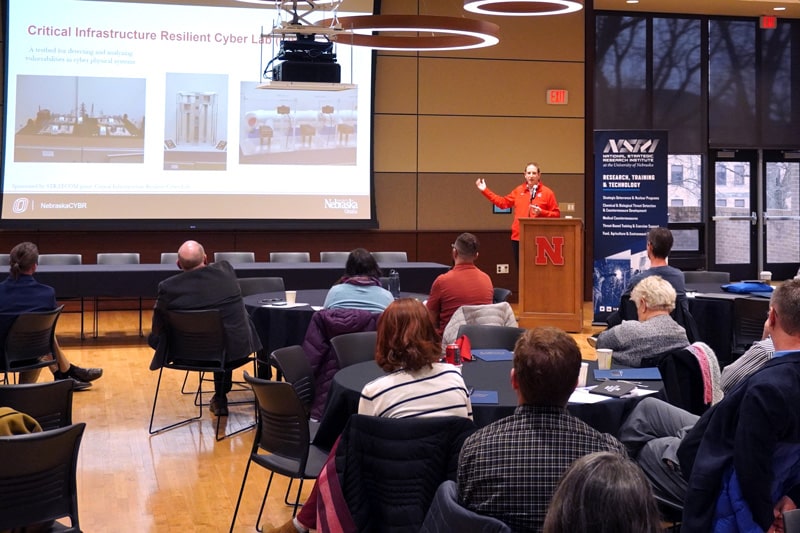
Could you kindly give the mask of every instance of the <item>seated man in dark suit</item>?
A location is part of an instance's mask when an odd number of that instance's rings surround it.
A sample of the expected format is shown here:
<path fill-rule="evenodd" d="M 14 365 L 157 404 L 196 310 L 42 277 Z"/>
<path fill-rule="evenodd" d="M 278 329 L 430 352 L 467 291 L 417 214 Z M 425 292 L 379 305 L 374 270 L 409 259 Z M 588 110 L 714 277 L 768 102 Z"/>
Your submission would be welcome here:
<path fill-rule="evenodd" d="M 169 278 L 159 283 L 151 334 L 148 340 L 150 346 L 157 349 L 150 367 L 153 371 L 161 367 L 164 355 L 160 349 L 159 338 L 164 332 L 164 317 L 160 311 L 173 310 L 194 310 L 217 309 L 221 312 L 226 341 L 226 353 L 229 360 L 241 359 L 261 349 L 261 343 L 257 335 L 250 325 L 234 270 L 226 260 L 209 265 L 202 245 L 195 241 L 186 241 L 178 250 L 178 265 L 183 272 Z M 226 393 L 231 390 L 231 372 L 214 372 L 215 392 L 210 404 L 210 411 L 217 416 L 226 416 L 228 412 Z"/>
<path fill-rule="evenodd" d="M 55 291 L 52 287 L 40 283 L 33 278 L 38 264 L 39 252 L 37 246 L 30 242 L 24 242 L 17 245 L 11 250 L 9 258 L 9 277 L 0 284 L 0 343 L 4 341 L 7 332 L 18 315 L 31 312 L 50 311 L 57 307 Z M 56 360 L 50 367 L 56 380 L 68 379 L 73 381 L 74 390 L 78 391 L 92 387 L 90 382 L 102 376 L 102 368 L 82 368 L 71 364 L 54 338 L 52 357 Z M 20 383 L 32 383 L 37 381 L 40 369 L 20 373 Z"/>

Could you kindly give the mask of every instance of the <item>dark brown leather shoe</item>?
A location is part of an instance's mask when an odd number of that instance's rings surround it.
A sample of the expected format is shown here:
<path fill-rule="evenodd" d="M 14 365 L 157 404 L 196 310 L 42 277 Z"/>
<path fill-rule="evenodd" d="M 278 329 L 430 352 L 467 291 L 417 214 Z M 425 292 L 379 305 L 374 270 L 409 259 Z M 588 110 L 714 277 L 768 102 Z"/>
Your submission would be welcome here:
<path fill-rule="evenodd" d="M 215 395 L 211 399 L 209 407 L 211 412 L 216 416 L 228 416 L 228 406 L 227 397 L 223 395 Z"/>
<path fill-rule="evenodd" d="M 103 373 L 103 369 L 99 368 L 82 368 L 72 364 L 68 373 L 68 375 L 80 381 L 87 382 L 91 382 L 101 377 Z"/>

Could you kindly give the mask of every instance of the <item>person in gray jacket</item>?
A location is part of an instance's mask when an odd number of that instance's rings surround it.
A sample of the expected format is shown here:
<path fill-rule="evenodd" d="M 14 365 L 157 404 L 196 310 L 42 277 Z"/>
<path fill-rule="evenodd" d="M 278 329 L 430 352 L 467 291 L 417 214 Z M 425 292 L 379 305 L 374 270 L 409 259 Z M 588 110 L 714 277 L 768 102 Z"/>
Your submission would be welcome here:
<path fill-rule="evenodd" d="M 596 348 L 608 348 L 613 350 L 613 359 L 620 364 L 633 367 L 640 367 L 644 357 L 665 353 L 686 347 L 690 344 L 684 328 L 674 321 L 670 314 L 675 307 L 676 293 L 671 284 L 659 276 L 648 276 L 640 281 L 634 288 L 631 294 L 631 299 L 636 305 L 639 320 L 624 321 L 619 325 L 598 334 Z"/>

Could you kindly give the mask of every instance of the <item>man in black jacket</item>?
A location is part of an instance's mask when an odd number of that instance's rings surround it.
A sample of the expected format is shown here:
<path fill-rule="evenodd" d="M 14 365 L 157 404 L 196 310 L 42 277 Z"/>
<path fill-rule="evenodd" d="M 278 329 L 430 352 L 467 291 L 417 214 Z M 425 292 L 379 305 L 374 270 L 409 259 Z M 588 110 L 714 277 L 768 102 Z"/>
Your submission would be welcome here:
<path fill-rule="evenodd" d="M 203 247 L 198 242 L 189 240 L 182 244 L 178 252 L 178 265 L 182 272 L 159 283 L 149 343 L 156 351 L 150 366 L 152 370 L 161 368 L 164 357 L 165 343 L 159 343 L 159 339 L 164 333 L 164 310 L 196 310 L 219 309 L 222 318 L 226 343 L 226 355 L 229 360 L 242 359 L 262 348 L 256 333 L 251 327 L 234 270 L 226 260 L 209 265 Z M 226 393 L 231 390 L 231 372 L 214 372 L 215 393 L 210 404 L 210 409 L 216 416 L 224 416 L 228 414 Z"/>

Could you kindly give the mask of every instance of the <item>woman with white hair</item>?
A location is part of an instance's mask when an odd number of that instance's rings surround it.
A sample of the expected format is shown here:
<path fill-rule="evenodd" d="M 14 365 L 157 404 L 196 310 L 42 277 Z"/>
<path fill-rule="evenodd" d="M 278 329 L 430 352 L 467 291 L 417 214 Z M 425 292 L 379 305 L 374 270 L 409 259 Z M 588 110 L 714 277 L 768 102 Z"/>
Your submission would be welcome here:
<path fill-rule="evenodd" d="M 631 291 L 631 300 L 635 303 L 638 315 L 638 320 L 623 321 L 621 324 L 598 334 L 596 348 L 608 348 L 613 350 L 613 359 L 620 364 L 633 367 L 639 367 L 644 357 L 665 353 L 686 347 L 690 344 L 684 328 L 674 321 L 670 315 L 675 307 L 676 292 L 672 285 L 659 276 L 648 276 L 639 282 Z"/>

